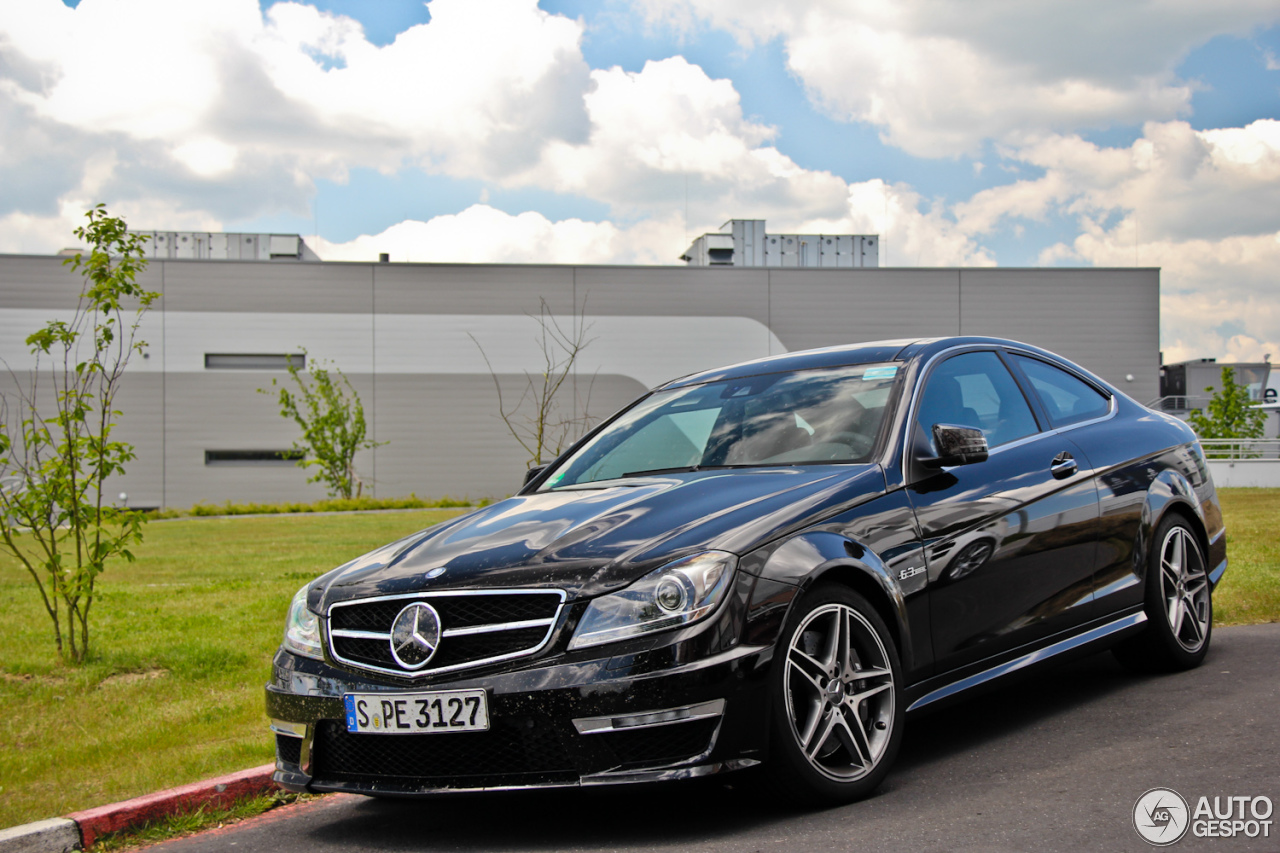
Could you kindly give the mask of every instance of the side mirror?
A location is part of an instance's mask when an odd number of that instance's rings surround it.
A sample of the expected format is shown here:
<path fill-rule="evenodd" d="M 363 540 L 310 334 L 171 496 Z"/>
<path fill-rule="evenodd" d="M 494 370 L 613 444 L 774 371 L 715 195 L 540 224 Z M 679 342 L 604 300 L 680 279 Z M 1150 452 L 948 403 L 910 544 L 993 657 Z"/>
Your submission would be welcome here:
<path fill-rule="evenodd" d="M 549 463 L 545 463 L 528 469 L 524 478 L 523 485 L 527 485 L 544 471 L 548 468 Z"/>
<path fill-rule="evenodd" d="M 984 435 L 980 429 L 955 425 L 935 424 L 932 429 L 935 446 L 940 456 L 920 460 L 926 467 L 937 468 L 971 464 L 985 461 L 989 455 L 989 449 Z"/>

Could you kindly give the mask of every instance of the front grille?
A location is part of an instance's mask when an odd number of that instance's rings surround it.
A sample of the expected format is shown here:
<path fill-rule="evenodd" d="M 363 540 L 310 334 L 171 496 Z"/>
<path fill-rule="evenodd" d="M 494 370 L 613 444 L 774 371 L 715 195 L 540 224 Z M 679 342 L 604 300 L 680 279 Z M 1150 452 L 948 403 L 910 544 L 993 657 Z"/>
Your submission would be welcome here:
<path fill-rule="evenodd" d="M 493 722 L 493 728 L 484 732 L 392 736 L 348 733 L 341 722 L 329 720 L 318 723 L 311 755 L 315 780 L 322 782 L 391 783 L 399 787 L 475 787 L 536 781 L 559 777 L 576 777 L 576 770 L 565 745 L 565 735 L 547 722 L 525 717 L 513 717 Z"/>
<path fill-rule="evenodd" d="M 395 617 L 411 601 L 427 601 L 438 611 L 445 626 L 456 628 L 554 618 L 561 603 L 561 596 L 556 592 L 522 593 L 506 592 L 493 594 L 433 595 L 421 595 L 337 604 L 332 608 L 330 623 L 332 628 L 371 631 L 387 631 Z"/>
<path fill-rule="evenodd" d="M 629 731 L 625 730 L 589 735 L 593 740 L 597 739 L 611 750 L 619 765 L 629 765 L 672 762 L 695 757 L 708 751 L 720 721 L 719 717 L 665 725 Z"/>
<path fill-rule="evenodd" d="M 566 596 L 559 590 L 502 590 L 498 591 L 452 591 L 404 595 L 336 603 L 331 607 L 329 617 L 330 647 L 335 659 L 359 668 L 416 677 L 530 655 L 540 650 L 549 639 Z M 440 637 L 438 646 L 427 666 L 411 671 L 400 666 L 391 653 L 390 634 L 395 617 L 412 602 L 427 602 L 439 616 Z"/>

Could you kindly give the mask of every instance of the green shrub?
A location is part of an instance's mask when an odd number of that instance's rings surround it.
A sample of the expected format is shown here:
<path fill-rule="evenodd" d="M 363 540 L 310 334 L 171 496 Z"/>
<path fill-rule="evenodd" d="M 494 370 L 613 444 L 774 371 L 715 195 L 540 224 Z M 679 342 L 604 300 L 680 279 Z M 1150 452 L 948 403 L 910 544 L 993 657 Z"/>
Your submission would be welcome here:
<path fill-rule="evenodd" d="M 487 506 L 490 502 L 488 498 L 475 502 L 468 499 L 456 499 L 447 496 L 432 500 L 419 498 L 412 493 L 409 497 L 387 498 L 336 498 L 324 499 L 313 502 L 247 503 L 235 503 L 228 501 L 222 504 L 198 503 L 188 509 L 172 509 L 156 510 L 147 514 L 150 518 L 160 519 L 246 515 L 260 515 L 388 510 L 462 508 Z"/>

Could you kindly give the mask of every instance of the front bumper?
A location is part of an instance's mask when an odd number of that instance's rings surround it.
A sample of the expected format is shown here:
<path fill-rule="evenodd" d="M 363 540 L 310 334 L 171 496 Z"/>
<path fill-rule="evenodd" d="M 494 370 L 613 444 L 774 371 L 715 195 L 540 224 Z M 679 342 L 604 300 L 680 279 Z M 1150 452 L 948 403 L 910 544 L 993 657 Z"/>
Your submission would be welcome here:
<path fill-rule="evenodd" d="M 679 643 L 664 648 L 568 663 L 528 664 L 511 670 L 420 685 L 382 681 L 283 651 L 277 653 L 265 700 L 277 741 L 277 783 L 296 791 L 342 791 L 391 796 L 407 796 L 481 790 L 609 784 L 695 777 L 750 766 L 763 760 L 767 738 L 767 669 L 771 647 L 741 646 L 689 661 L 689 647 Z M 419 735 L 350 734 L 345 730 L 342 696 L 348 692 L 407 692 L 479 687 L 487 690 L 490 731 Z"/>

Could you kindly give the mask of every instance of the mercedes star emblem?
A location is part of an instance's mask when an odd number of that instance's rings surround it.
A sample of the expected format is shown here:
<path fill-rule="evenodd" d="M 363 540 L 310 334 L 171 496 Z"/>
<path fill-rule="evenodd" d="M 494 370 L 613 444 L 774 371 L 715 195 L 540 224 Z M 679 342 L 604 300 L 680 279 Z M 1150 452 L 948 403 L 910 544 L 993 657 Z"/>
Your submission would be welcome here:
<path fill-rule="evenodd" d="M 441 631 L 439 614 L 432 606 L 424 602 L 414 602 L 403 608 L 394 619 L 390 639 L 390 648 L 392 656 L 401 667 L 408 670 L 418 670 L 430 661 L 439 644 Z"/>

